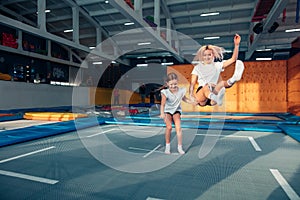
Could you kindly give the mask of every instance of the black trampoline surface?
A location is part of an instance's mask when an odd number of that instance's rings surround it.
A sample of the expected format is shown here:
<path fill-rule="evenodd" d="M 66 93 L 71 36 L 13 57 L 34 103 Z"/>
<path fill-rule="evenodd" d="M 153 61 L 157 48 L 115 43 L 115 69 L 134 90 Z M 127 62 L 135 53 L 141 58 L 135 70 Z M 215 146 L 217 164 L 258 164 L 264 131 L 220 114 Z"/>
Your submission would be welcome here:
<path fill-rule="evenodd" d="M 183 147 L 187 153 L 181 156 L 176 153 L 176 138 L 173 142 L 171 147 L 172 155 L 164 155 L 164 127 L 135 126 L 131 125 L 102 125 L 100 131 L 98 127 L 83 129 L 82 133 L 72 132 L 13 145 L 0 148 L 0 184 L 1 199 L 109 199 L 113 200 L 118 199 L 185 199 L 231 199 L 249 199 L 253 200 L 270 199 L 274 200 L 299 199 L 300 189 L 300 161 L 298 157 L 300 153 L 299 142 L 282 133 L 247 131 L 214 130 L 194 129 L 183 128 Z M 108 145 L 113 144 L 119 151 L 113 152 Z M 132 153 L 138 157 L 124 156 Z M 108 138 L 111 144 L 102 139 Z M 176 135 L 173 129 L 172 136 Z"/>

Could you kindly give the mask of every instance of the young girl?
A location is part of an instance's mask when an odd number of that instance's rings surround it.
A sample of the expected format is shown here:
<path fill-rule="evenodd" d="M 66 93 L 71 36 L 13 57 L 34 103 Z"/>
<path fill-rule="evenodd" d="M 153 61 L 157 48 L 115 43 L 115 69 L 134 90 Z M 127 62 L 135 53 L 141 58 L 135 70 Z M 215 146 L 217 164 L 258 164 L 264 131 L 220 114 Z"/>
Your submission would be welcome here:
<path fill-rule="evenodd" d="M 182 111 L 181 106 L 181 102 L 182 100 L 188 103 L 194 104 L 195 105 L 196 104 L 185 96 L 186 92 L 186 88 L 179 88 L 178 85 L 178 78 L 176 74 L 174 73 L 169 73 L 167 76 L 167 82 L 166 80 L 167 88 L 162 90 L 161 91 L 161 99 L 160 118 L 164 119 L 166 126 L 165 136 L 165 140 L 166 144 L 165 151 L 166 154 L 170 154 L 170 139 L 172 128 L 172 121 L 174 121 L 176 132 L 178 144 L 178 150 L 179 154 L 185 154 L 185 153 L 182 147 L 182 139 L 181 120 L 180 116 Z"/>
<path fill-rule="evenodd" d="M 222 60 L 223 56 L 224 48 L 212 45 L 203 46 L 198 50 L 196 58 L 200 63 L 195 66 L 192 73 L 191 81 L 189 91 L 191 99 L 197 101 L 198 105 L 202 106 L 211 105 L 222 105 L 222 100 L 225 93 L 225 88 L 231 87 L 236 81 L 240 80 L 244 69 L 244 65 L 241 61 L 237 60 L 241 38 L 237 33 L 234 38 L 234 43 L 235 47 L 231 58 L 227 60 L 220 62 L 215 62 L 215 60 Z M 220 74 L 223 70 L 236 61 L 235 71 L 233 76 L 229 80 L 225 81 L 219 81 Z M 197 81 L 199 86 L 194 96 L 194 87 Z"/>

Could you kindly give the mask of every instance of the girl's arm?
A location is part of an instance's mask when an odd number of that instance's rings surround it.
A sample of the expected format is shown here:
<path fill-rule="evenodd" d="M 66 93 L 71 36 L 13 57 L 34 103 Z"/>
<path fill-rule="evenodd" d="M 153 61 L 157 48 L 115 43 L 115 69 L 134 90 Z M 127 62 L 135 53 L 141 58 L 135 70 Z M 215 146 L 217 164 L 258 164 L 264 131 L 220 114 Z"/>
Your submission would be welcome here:
<path fill-rule="evenodd" d="M 165 118 L 164 107 L 165 109 L 166 97 L 165 95 L 161 93 L 161 99 L 160 114 L 160 118 L 164 119 Z"/>
<path fill-rule="evenodd" d="M 185 96 L 181 99 L 185 102 L 193 105 L 198 105 L 198 103 L 197 102 L 192 100 Z"/>
<path fill-rule="evenodd" d="M 197 82 L 197 80 L 198 76 L 193 74 L 192 73 L 191 80 L 189 90 L 189 94 L 191 99 L 194 100 L 195 99 L 194 92 L 194 88 Z"/>
<path fill-rule="evenodd" d="M 227 67 L 236 61 L 238 57 L 239 51 L 239 46 L 241 39 L 241 38 L 237 33 L 234 37 L 234 48 L 233 53 L 231 58 L 225 61 L 224 60 L 223 67 L 224 68 L 226 68 Z"/>

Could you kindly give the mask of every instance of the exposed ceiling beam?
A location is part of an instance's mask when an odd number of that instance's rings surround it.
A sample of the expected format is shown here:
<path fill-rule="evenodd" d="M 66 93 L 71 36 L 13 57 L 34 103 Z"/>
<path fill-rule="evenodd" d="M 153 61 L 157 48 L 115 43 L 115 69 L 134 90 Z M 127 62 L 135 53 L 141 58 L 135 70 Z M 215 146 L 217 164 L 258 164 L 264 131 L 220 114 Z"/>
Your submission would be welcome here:
<path fill-rule="evenodd" d="M 29 20 L 21 15 L 20 15 L 17 13 L 9 9 L 8 9 L 5 7 L 1 5 L 0 7 L 0 11 L 1 10 L 13 16 L 16 16 L 19 21 L 22 21 L 27 23 L 33 26 L 36 26 L 36 23 L 35 23 L 30 20 Z"/>
<path fill-rule="evenodd" d="M 1 5 L 6 5 L 18 3 L 27 1 L 25 0 L 10 0 L 8 1 L 2 1 L 0 4 Z"/>
<path fill-rule="evenodd" d="M 79 6 L 83 6 L 92 4 L 97 3 L 103 3 L 106 1 L 104 0 L 76 0 L 76 2 Z"/>
<path fill-rule="evenodd" d="M 218 11 L 222 13 L 221 14 L 225 12 L 229 12 L 231 13 L 235 11 L 252 10 L 254 4 L 252 3 L 243 3 L 245 4 L 240 4 L 237 6 L 225 5 L 227 6 L 218 7 Z M 194 16 L 198 16 L 202 13 L 210 12 L 213 10 L 211 9 L 205 8 L 201 8 L 201 10 L 192 10 L 188 12 L 184 11 L 176 12 L 172 12 L 172 17 L 175 18 L 179 17 Z"/>
<path fill-rule="evenodd" d="M 121 13 L 126 17 L 137 25 L 142 28 L 145 28 L 145 31 L 149 33 L 149 35 L 153 37 L 158 43 L 160 45 L 166 50 L 174 54 L 175 57 L 181 62 L 183 62 L 183 60 L 178 54 L 172 47 L 172 46 L 168 44 L 165 40 L 162 39 L 160 35 L 159 35 L 135 12 L 124 2 L 126 1 L 114 0 L 109 0 L 110 4 L 116 8 Z"/>
<path fill-rule="evenodd" d="M 52 34 L 48 32 L 43 31 L 39 29 L 23 23 L 19 21 L 12 19 L 2 15 L 0 15 L 0 21 L 1 23 L 14 28 L 18 30 L 26 31 L 43 38 L 48 39 L 73 48 L 86 52 L 90 52 L 91 51 L 88 47 L 83 45 L 77 44 L 74 42 L 63 38 L 56 35 Z M 102 52 L 101 51 L 98 55 L 105 58 L 111 59 L 113 60 L 110 55 L 105 54 Z"/>
<path fill-rule="evenodd" d="M 193 23 L 191 24 L 186 24 L 176 25 L 176 28 L 177 30 L 180 29 L 192 28 L 193 29 L 197 27 L 201 27 L 201 28 L 209 26 L 215 26 L 213 27 L 220 25 L 226 25 L 230 23 L 231 24 L 237 24 L 244 23 L 249 21 L 249 18 L 246 17 L 244 18 L 227 19 L 221 20 L 209 21 Z M 216 33 L 214 34 L 218 34 L 220 33 Z"/>
<path fill-rule="evenodd" d="M 78 67 L 80 67 L 80 64 L 70 61 L 60 59 L 52 57 L 51 57 L 37 53 L 24 51 L 22 50 L 12 48 L 0 45 L 0 50 L 21 55 L 28 56 L 35 58 L 46 60 L 62 64 Z"/>
<path fill-rule="evenodd" d="M 72 7 L 74 7 L 78 8 L 80 13 L 89 21 L 97 28 L 99 28 L 106 37 L 109 37 L 109 34 L 100 26 L 99 22 L 98 22 L 89 15 L 90 14 L 86 12 L 83 8 L 79 6 L 72 0 L 63 0 Z"/>
<path fill-rule="evenodd" d="M 261 38 L 263 33 L 266 33 L 276 20 L 278 17 L 282 12 L 287 5 L 288 4 L 288 0 L 277 0 L 275 3 L 267 16 L 267 18 L 263 23 L 263 32 L 259 34 L 257 34 L 247 52 L 245 57 L 246 59 L 250 59 L 253 53 L 256 49 L 260 42 L 260 38 Z"/>
<path fill-rule="evenodd" d="M 64 3 L 56 3 L 55 5 L 47 6 L 47 9 L 53 10 L 56 9 L 61 9 L 70 8 Z M 34 7 L 30 7 L 32 8 L 27 8 L 26 10 L 22 10 L 19 14 L 25 16 L 23 15 L 36 14 L 37 9 Z"/>
<path fill-rule="evenodd" d="M 173 5 L 185 3 L 193 3 L 204 2 L 208 0 L 183 0 L 185 1 L 179 0 L 168 0 L 168 5 Z"/>

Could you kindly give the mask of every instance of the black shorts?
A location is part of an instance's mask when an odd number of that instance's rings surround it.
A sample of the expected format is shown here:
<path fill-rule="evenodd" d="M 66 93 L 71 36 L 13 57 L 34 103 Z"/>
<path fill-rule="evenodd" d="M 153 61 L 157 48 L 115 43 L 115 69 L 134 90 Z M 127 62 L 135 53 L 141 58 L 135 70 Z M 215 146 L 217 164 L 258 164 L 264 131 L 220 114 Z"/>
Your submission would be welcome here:
<path fill-rule="evenodd" d="M 169 112 L 165 112 L 165 114 L 168 114 L 172 116 L 175 114 L 179 113 L 181 116 L 181 112 L 180 111 L 176 111 L 172 114 Z"/>
<path fill-rule="evenodd" d="M 207 99 L 205 105 L 206 106 L 212 106 L 211 103 L 211 99 Z M 196 93 L 200 91 L 203 87 L 204 86 L 200 86 L 196 91 Z M 199 105 L 201 106 L 200 103 Z"/>

